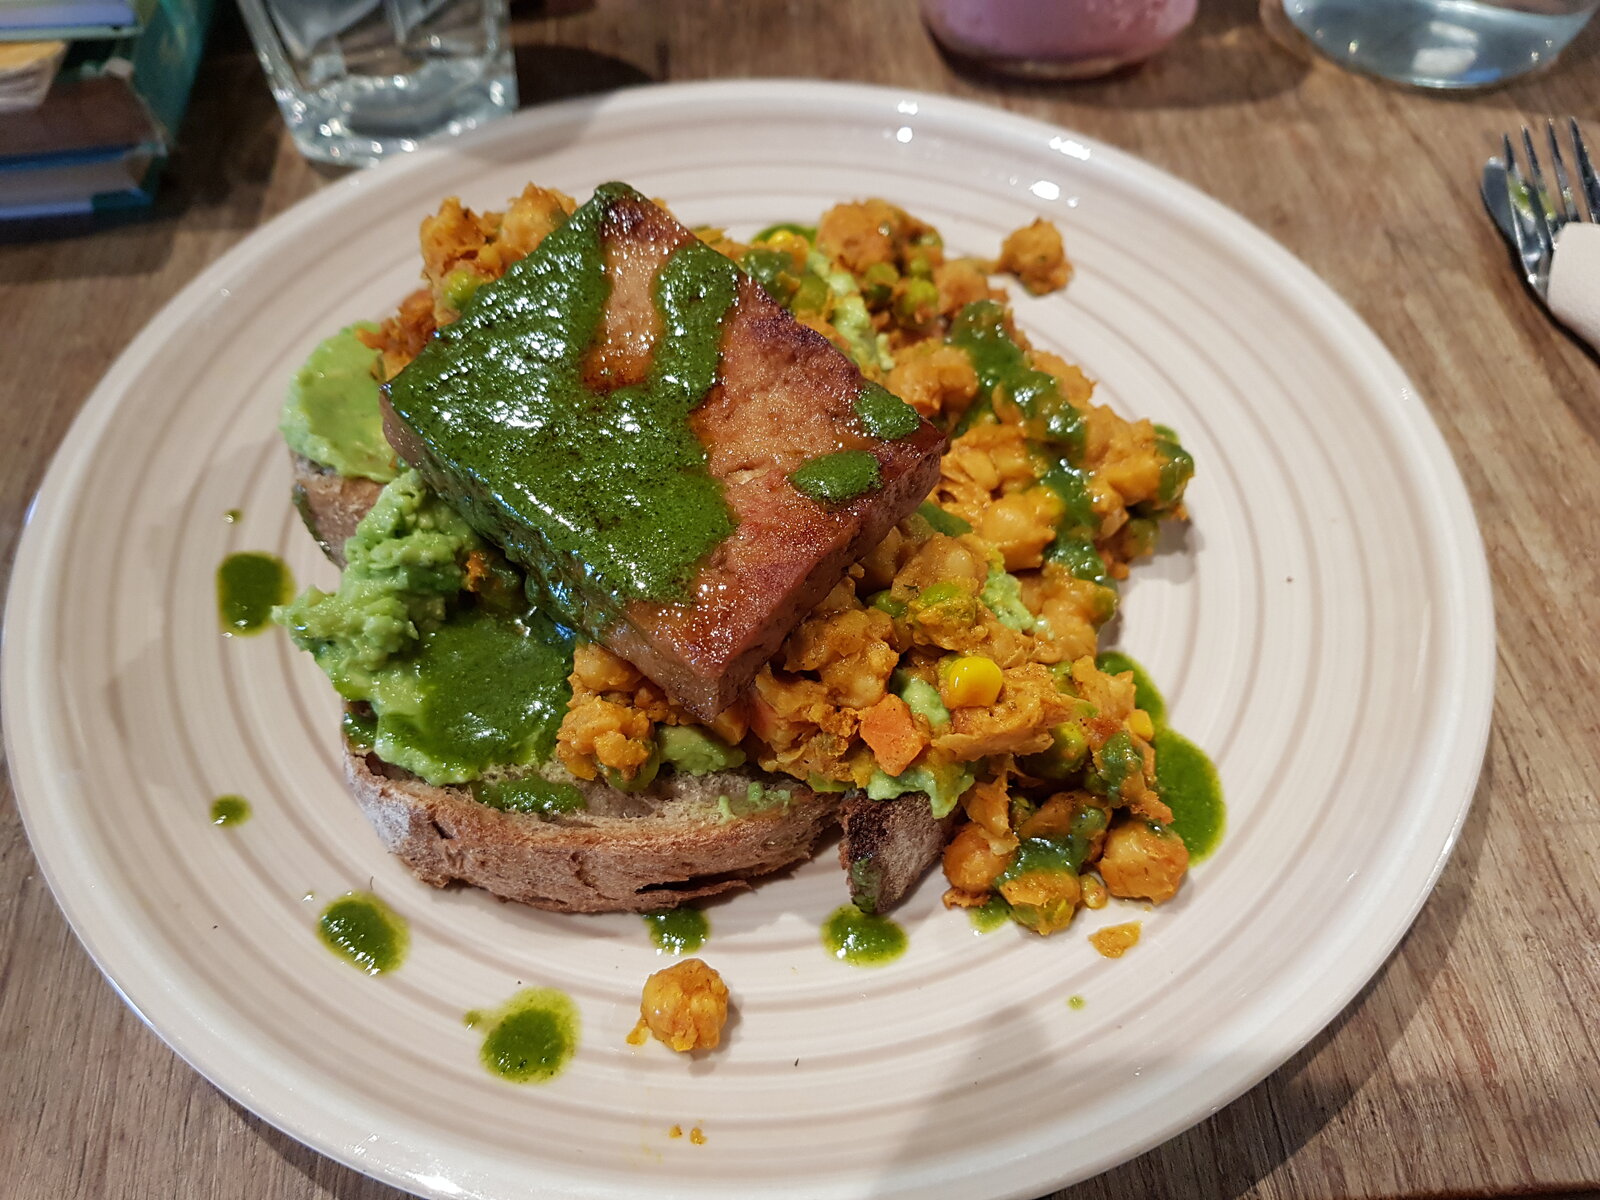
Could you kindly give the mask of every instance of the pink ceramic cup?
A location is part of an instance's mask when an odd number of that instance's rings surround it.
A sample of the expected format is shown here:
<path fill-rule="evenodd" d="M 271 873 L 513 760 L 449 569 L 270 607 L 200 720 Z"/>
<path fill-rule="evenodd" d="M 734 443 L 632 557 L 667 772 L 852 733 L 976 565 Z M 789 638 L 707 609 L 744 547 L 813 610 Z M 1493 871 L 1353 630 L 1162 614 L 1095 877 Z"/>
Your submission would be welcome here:
<path fill-rule="evenodd" d="M 937 40 L 949 51 L 1007 73 L 1044 78 L 1087 78 L 1144 60 L 1161 49 L 1193 20 L 1198 0 L 921 0 L 924 18 Z"/>

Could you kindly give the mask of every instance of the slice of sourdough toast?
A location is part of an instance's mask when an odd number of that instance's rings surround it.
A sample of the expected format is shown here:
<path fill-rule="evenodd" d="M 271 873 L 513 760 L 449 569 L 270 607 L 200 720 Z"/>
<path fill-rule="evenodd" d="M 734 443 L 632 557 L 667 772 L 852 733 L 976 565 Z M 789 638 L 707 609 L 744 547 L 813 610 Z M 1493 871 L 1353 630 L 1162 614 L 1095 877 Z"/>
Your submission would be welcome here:
<path fill-rule="evenodd" d="M 469 788 L 433 785 L 345 743 L 346 784 L 385 845 L 427 883 L 441 887 L 457 880 L 535 907 L 571 912 L 648 911 L 751 886 L 751 881 L 809 858 L 818 839 L 836 824 L 839 796 L 815 793 L 792 779 L 780 781 L 751 768 L 696 775 L 663 776 L 647 790 L 629 794 L 599 782 L 569 781 L 585 795 L 586 810 L 553 815 L 502 811 L 475 800 Z M 382 489 L 371 481 L 344 477 L 299 455 L 292 455 L 295 503 L 312 536 L 336 565 L 344 566 L 343 545 Z M 787 800 L 750 812 L 739 811 L 753 784 L 772 785 L 767 794 L 787 793 Z"/>
<path fill-rule="evenodd" d="M 535 907 L 573 912 L 648 911 L 751 886 L 751 881 L 803 861 L 844 812 L 848 814 L 840 855 L 855 901 L 868 913 L 890 910 L 939 857 L 950 823 L 932 818 L 927 798 L 918 792 L 887 801 L 869 801 L 863 793 L 821 794 L 785 777 L 781 781 L 751 768 L 693 776 L 665 777 L 641 793 L 624 793 L 603 783 L 574 782 L 585 795 L 588 811 L 551 816 L 501 811 L 475 800 L 468 788 L 432 785 L 346 743 L 345 774 L 349 789 L 384 843 L 424 881 L 438 887 L 457 880 Z M 344 477 L 299 455 L 292 455 L 295 503 L 309 531 L 331 560 L 343 567 L 343 545 L 382 489 L 371 481 Z M 748 814 L 734 810 L 753 782 L 790 793 L 787 803 Z"/>
<path fill-rule="evenodd" d="M 771 782 L 763 773 L 747 769 L 664 778 L 642 793 L 626 793 L 599 783 L 579 783 L 587 809 L 554 815 L 500 811 L 474 799 L 468 788 L 432 785 L 347 745 L 345 767 L 348 786 L 386 846 L 425 882 L 441 887 L 458 880 L 534 907 L 569 912 L 646 911 L 675 907 L 685 902 L 751 886 L 751 881 L 808 859 L 818 838 L 835 823 L 838 797 L 818 794 L 793 781 L 784 783 L 787 802 L 750 813 L 733 813 L 729 799 L 745 796 L 751 784 Z"/>

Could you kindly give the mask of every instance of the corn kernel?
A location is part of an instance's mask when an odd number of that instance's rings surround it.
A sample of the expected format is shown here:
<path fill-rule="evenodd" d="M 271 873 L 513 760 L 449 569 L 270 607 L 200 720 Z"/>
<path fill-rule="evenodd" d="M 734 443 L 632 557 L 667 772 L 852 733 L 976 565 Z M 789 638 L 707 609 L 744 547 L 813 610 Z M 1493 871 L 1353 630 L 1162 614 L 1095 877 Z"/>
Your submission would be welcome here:
<path fill-rule="evenodd" d="M 962 656 L 950 662 L 940 673 L 940 691 L 942 700 L 948 708 L 987 706 L 996 702 L 1002 687 L 1002 674 L 998 665 L 991 659 L 981 656 Z"/>
<path fill-rule="evenodd" d="M 1127 725 L 1130 731 L 1145 741 L 1153 740 L 1154 728 L 1152 719 L 1146 710 L 1134 709 L 1127 719 Z"/>

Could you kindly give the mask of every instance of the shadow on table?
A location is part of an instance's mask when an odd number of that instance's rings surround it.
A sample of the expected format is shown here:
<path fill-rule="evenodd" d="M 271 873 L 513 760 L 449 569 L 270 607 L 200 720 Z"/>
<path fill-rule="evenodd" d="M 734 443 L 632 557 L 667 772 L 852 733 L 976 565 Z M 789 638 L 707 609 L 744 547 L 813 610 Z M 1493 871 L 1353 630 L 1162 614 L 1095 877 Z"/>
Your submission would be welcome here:
<path fill-rule="evenodd" d="M 939 50 L 951 70 L 1005 94 L 1128 109 L 1193 108 L 1258 101 L 1292 89 L 1310 68 L 1304 59 L 1278 46 L 1261 26 L 1257 0 L 1208 0 L 1200 5 L 1194 24 L 1167 48 L 1146 62 L 1098 80 L 1075 82 L 1041 82 L 1018 80 Z"/>
<path fill-rule="evenodd" d="M 1333 1120 L 1387 1060 L 1390 1048 L 1410 1023 L 1443 966 L 1469 904 L 1484 849 L 1493 781 L 1491 763 L 1486 762 L 1472 810 L 1446 871 L 1395 955 L 1328 1026 L 1272 1075 L 1208 1119 L 1134 1159 L 1054 1195 L 1049 1200 L 1215 1200 L 1246 1195 Z M 949 1086 L 926 1107 L 930 1126 L 940 1126 L 974 1112 L 973 1087 L 985 1070 L 981 1050 L 954 1075 Z M 1041 1080 L 1040 1096 L 1071 1090 L 1077 1073 L 1072 1064 L 1062 1063 L 1057 1078 Z M 1366 1039 L 1356 1052 L 1328 1056 L 1316 1073 L 1309 1068 L 1340 1037 Z M 1000 1014 L 1026 1037 L 1038 1015 L 1016 1010 Z M 908 1170 L 927 1148 L 914 1143 L 903 1154 Z M 1372 1015 L 1348 1036 L 1344 1032 L 1355 1016 Z M 1327 1069 L 1335 1063 L 1344 1073 Z"/>

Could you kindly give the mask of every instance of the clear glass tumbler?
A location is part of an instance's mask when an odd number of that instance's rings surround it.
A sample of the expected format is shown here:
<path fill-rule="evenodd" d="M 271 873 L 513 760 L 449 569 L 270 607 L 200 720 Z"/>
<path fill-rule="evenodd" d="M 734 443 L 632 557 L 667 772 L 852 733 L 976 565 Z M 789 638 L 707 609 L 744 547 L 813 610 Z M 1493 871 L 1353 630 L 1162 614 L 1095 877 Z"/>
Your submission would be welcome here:
<path fill-rule="evenodd" d="M 1198 0 L 922 0 L 922 14 L 934 37 L 951 53 L 1007 74 L 1040 79 L 1090 78 L 1139 62 L 1155 54 L 1193 21 Z"/>
<path fill-rule="evenodd" d="M 280 110 L 303 154 L 312 159 L 354 166 L 371 165 L 392 154 L 411 150 L 428 137 L 461 132 L 513 111 L 518 99 L 507 25 L 507 0 L 238 0 Z"/>
<path fill-rule="evenodd" d="M 1271 4 L 1281 3 L 1284 17 L 1322 53 L 1340 64 L 1400 83 L 1433 88 L 1478 88 L 1494 86 L 1553 63 L 1600 7 L 1600 0 L 1267 0 Z"/>

